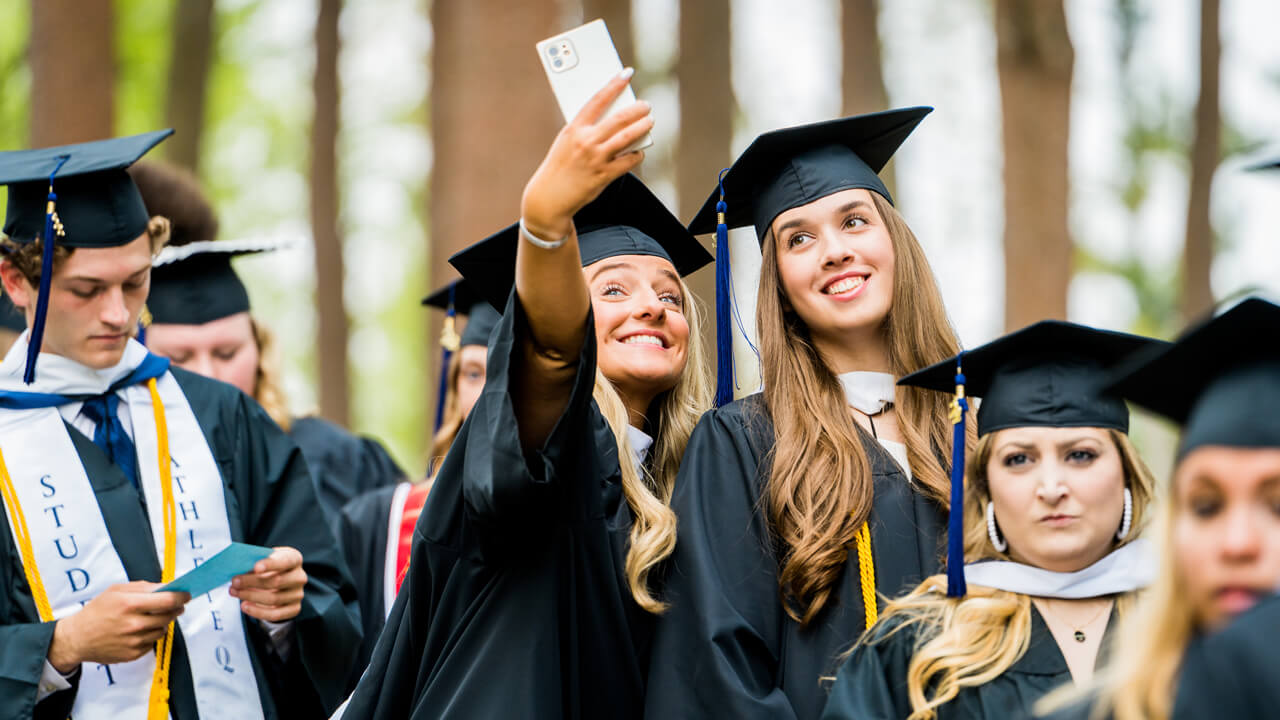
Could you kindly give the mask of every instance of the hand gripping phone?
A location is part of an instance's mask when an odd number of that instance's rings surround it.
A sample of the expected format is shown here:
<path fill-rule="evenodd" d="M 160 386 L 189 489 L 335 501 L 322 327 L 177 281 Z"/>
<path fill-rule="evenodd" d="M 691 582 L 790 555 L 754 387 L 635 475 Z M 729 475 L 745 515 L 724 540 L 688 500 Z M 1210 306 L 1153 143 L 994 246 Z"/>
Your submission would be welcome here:
<path fill-rule="evenodd" d="M 536 48 L 566 122 L 572 120 L 592 96 L 623 70 L 623 66 L 604 21 L 599 19 L 537 43 Z M 637 102 L 632 89 L 629 84 L 601 117 L 606 117 Z M 649 147 L 653 144 L 651 134 L 648 133 L 627 149 L 628 152 Z"/>

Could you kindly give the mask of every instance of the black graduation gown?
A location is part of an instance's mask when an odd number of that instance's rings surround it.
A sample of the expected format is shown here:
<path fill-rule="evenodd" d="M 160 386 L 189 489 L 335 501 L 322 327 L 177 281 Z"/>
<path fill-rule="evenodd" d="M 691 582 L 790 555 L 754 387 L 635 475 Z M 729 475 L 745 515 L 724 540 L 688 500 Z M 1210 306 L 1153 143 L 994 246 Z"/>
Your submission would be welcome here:
<path fill-rule="evenodd" d="M 919 638 L 918 628 L 912 626 L 874 644 L 862 644 L 841 667 L 822 718 L 826 720 L 895 720 L 907 717 L 911 712 L 906 673 Z M 937 709 L 937 720 L 953 720 L 986 718 L 1002 720 L 1030 716 L 1035 703 L 1053 690 L 1073 682 L 1066 661 L 1042 616 L 1033 604 L 1031 615 L 1031 639 L 1027 652 L 1000 676 L 981 686 L 964 688 L 949 702 Z M 1101 663 L 1116 623 L 1116 616 L 1113 611 L 1099 653 Z M 875 630 L 881 637 L 891 626 Z M 890 621 L 894 626 L 901 621 Z"/>
<path fill-rule="evenodd" d="M 1280 595 L 1263 601 L 1234 620 L 1220 632 L 1193 641 L 1188 648 L 1180 673 L 1173 715 L 1174 720 L 1217 717 L 1246 720 L 1250 718 L 1273 718 L 1280 714 L 1280 636 Z"/>
<path fill-rule="evenodd" d="M 526 456 L 521 449 L 511 397 L 512 369 L 526 321 L 514 292 L 490 350 L 485 388 L 444 461 L 418 521 L 409 569 L 370 664 L 346 711 L 345 718 L 626 718 L 639 716 L 652 618 L 635 604 L 625 583 L 624 562 L 632 516 L 621 492 L 619 459 L 615 439 L 591 397 L 596 365 L 594 335 L 589 329 L 568 405 L 543 447 Z"/>
<path fill-rule="evenodd" d="M 363 640 L 353 662 L 350 687 L 353 687 L 367 665 L 386 620 L 384 580 L 391 505 L 397 485 L 391 485 L 360 494 L 343 506 L 336 520 L 335 533 L 345 561 L 356 583 L 363 634 Z"/>
<path fill-rule="evenodd" d="M 314 478 L 319 500 L 329 517 L 335 517 L 343 505 L 359 494 L 377 488 L 395 484 L 407 477 L 382 444 L 374 439 L 356 435 L 322 418 L 312 416 L 292 419 L 289 434 L 300 450 Z"/>
<path fill-rule="evenodd" d="M 775 438 L 760 395 L 752 395 L 705 414 L 696 427 L 684 456 L 672 504 L 679 518 L 679 538 L 667 572 L 665 598 L 672 606 L 658 621 L 649 671 L 645 716 L 656 719 L 725 717 L 817 719 L 827 699 L 819 678 L 834 675 L 839 656 L 860 636 L 865 625 L 856 549 L 851 548 L 833 599 L 805 630 L 789 617 L 779 601 L 778 559 L 766 525 L 761 492 L 769 470 L 763 461 Z M 946 509 L 911 489 L 908 479 L 889 454 L 869 434 L 861 434 L 872 468 L 875 498 L 869 525 L 878 592 L 891 598 L 937 572 L 946 526 Z"/>
<path fill-rule="evenodd" d="M 254 620 L 242 615 L 266 718 L 325 716 L 339 704 L 350 658 L 360 639 L 354 590 L 327 524 L 315 522 L 315 490 L 298 449 L 256 403 L 231 386 L 177 369 L 171 370 L 187 398 L 222 475 L 231 536 L 235 540 L 266 546 L 292 546 L 302 552 L 308 578 L 301 612 L 293 621 L 293 649 L 288 662 L 280 661 L 265 630 Z M 0 720 L 34 717 L 61 720 L 68 717 L 77 687 L 53 694 L 35 706 L 37 690 L 55 623 L 40 622 L 5 513 L 0 515 Z M 161 569 L 142 498 L 123 472 L 89 439 L 68 425 L 70 436 L 91 483 L 110 536 L 130 580 L 160 581 Z M 193 720 L 197 716 L 188 658 L 179 627 L 171 660 L 170 711 L 174 720 Z"/>

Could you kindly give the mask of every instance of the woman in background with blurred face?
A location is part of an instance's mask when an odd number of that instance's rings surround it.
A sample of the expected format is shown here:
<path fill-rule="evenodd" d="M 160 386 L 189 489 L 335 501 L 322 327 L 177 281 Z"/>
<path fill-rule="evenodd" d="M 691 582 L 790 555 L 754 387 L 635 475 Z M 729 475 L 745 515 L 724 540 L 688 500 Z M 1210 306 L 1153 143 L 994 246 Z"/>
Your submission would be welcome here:
<path fill-rule="evenodd" d="M 442 365 L 444 395 L 437 407 L 437 427 L 433 437 L 427 477 L 365 492 L 345 504 L 337 516 L 334 531 L 358 588 L 364 639 L 351 671 L 350 687 L 358 681 L 371 656 L 407 572 L 415 528 L 434 481 L 434 474 L 478 399 L 485 382 L 488 339 L 501 316 L 464 281 L 455 281 L 424 298 L 423 304 L 447 312 L 440 343 L 448 352 L 448 361 Z M 454 320 L 460 315 L 467 319 L 460 337 L 454 330 Z"/>
<path fill-rule="evenodd" d="M 357 436 L 320 417 L 294 417 L 290 412 L 274 352 L 274 338 L 268 328 L 252 316 L 247 289 L 231 265 L 233 257 L 275 250 L 276 243 L 257 241 L 217 241 L 217 218 L 193 175 L 179 168 L 156 163 L 139 162 L 129 170 L 150 212 L 170 217 L 173 238 L 153 264 L 150 293 L 146 299 L 151 322 L 140 336 L 152 351 L 168 358 L 180 368 L 229 383 L 255 399 L 298 445 L 316 482 L 319 499 L 328 517 L 333 518 L 344 503 L 363 491 L 397 483 L 405 474 L 378 440 Z"/>

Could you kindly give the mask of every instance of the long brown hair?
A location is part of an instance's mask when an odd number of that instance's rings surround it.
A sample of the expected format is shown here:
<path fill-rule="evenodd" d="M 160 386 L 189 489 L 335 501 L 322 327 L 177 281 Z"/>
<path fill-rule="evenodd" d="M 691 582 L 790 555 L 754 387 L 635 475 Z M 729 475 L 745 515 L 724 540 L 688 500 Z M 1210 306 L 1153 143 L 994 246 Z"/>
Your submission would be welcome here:
<path fill-rule="evenodd" d="M 947 579 L 945 573 L 928 578 L 908 595 L 889 604 L 876 628 L 866 634 L 863 641 L 875 645 L 907 627 L 919 626 L 918 641 L 907 668 L 907 686 L 912 712 L 907 720 L 934 720 L 939 707 L 954 699 L 962 688 L 980 686 L 1000 676 L 1024 655 L 1030 645 L 1031 623 L 1031 601 L 1029 596 L 986 587 L 971 586 L 965 598 L 946 597 Z M 1006 552 L 999 552 L 991 542 L 986 525 L 985 508 L 990 496 L 987 472 L 996 432 L 981 438 L 967 467 L 964 517 L 966 562 L 1010 559 Z M 1154 501 L 1155 481 L 1152 473 L 1142 460 L 1126 434 L 1111 429 L 1107 432 L 1120 456 L 1125 485 L 1132 494 L 1132 525 L 1125 538 L 1116 542 L 1118 548 L 1141 535 Z M 1133 603 L 1132 594 L 1117 598 L 1117 610 L 1126 617 Z"/>
<path fill-rule="evenodd" d="M 770 453 L 772 465 L 765 494 L 770 530 L 783 547 L 778 576 L 783 604 L 790 616 L 805 627 L 831 599 L 856 531 L 870 514 L 873 498 L 872 474 L 860 431 L 850 412 L 840 382 L 812 342 L 807 325 L 788 306 L 778 271 L 777 244 L 771 231 L 766 235 L 757 310 L 762 357 L 763 400 L 775 430 L 775 444 Z M 871 191 L 876 210 L 886 225 L 896 259 L 891 309 L 883 326 L 892 374 L 899 376 L 957 354 L 960 345 L 947 317 L 938 287 L 917 239 L 898 212 L 882 197 Z M 898 387 L 894 404 L 915 481 L 925 493 L 946 506 L 950 484 L 939 455 L 949 455 L 951 444 L 946 395 L 915 387 Z"/>

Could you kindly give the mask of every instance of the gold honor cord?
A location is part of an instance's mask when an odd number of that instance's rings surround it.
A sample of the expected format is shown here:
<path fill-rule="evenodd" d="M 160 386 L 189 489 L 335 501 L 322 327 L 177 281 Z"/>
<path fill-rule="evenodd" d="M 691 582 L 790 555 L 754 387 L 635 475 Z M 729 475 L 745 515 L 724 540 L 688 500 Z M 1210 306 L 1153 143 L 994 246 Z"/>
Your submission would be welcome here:
<path fill-rule="evenodd" d="M 857 551 L 862 598 L 864 606 L 865 628 L 869 629 L 878 620 L 878 610 L 876 596 L 876 586 L 874 562 L 871 552 L 871 543 L 868 523 L 864 521 L 855 534 L 855 543 Z"/>
<path fill-rule="evenodd" d="M 166 584 L 174 579 L 176 562 L 176 510 L 172 489 L 171 466 L 163 404 L 159 395 L 155 378 L 148 381 L 157 431 L 158 456 L 161 480 L 164 534 L 165 542 L 161 581 Z M 22 509 L 1 451 L 0 453 L 0 489 L 17 537 L 25 574 L 41 621 L 49 622 L 54 620 L 48 597 L 34 559 L 34 553 Z M 168 716 L 168 675 L 173 641 L 174 625 L 170 622 L 163 637 L 156 643 L 157 659 L 149 701 L 148 720 L 165 720 Z"/>
<path fill-rule="evenodd" d="M 151 396 L 157 435 L 158 458 L 163 509 L 162 513 L 165 542 L 161 581 L 165 585 L 174 579 L 176 562 L 176 511 L 172 488 L 171 464 L 163 402 L 159 394 L 156 380 L 152 378 L 146 382 Z M 166 629 L 165 635 L 156 643 L 156 666 L 153 678 L 149 703 L 148 720 L 164 720 L 168 719 L 169 697 L 169 670 L 172 651 L 175 621 L 171 621 Z"/>
<path fill-rule="evenodd" d="M 2 454 L 0 452 L 0 489 L 16 535 L 25 573 L 39 617 L 42 622 L 49 622 L 54 620 L 47 593 L 36 567 L 33 548 L 23 512 Z"/>

